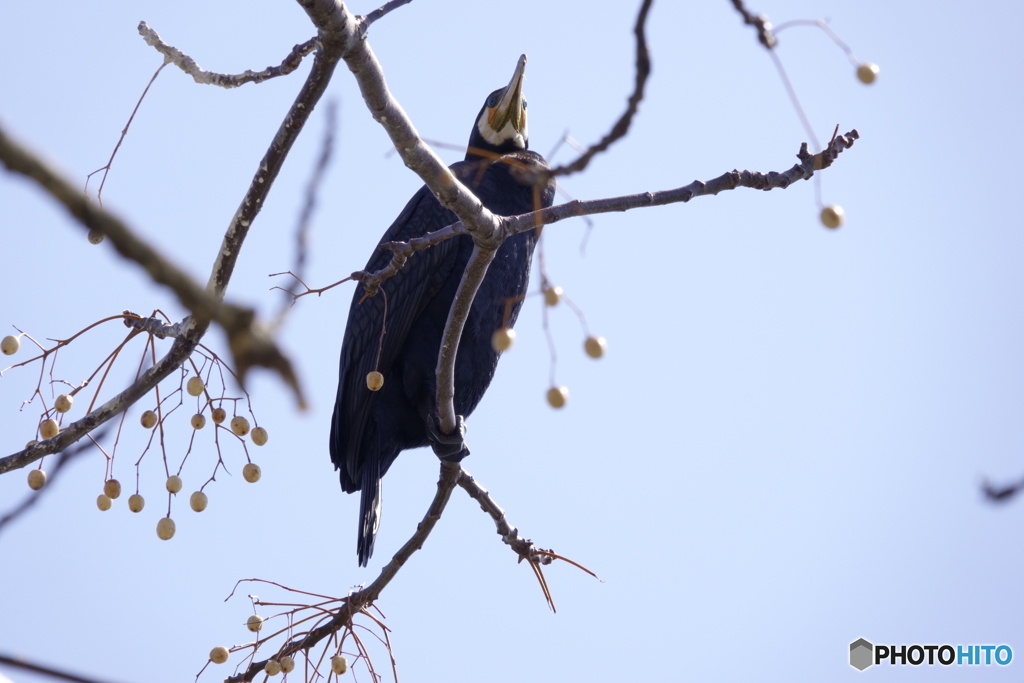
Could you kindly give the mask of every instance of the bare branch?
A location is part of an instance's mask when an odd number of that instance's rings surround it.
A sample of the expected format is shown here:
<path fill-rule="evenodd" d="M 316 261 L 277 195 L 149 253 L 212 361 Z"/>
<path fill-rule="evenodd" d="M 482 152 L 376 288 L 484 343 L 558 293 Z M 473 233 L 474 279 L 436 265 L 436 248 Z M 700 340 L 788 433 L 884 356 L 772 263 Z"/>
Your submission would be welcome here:
<path fill-rule="evenodd" d="M 745 8 L 742 0 L 732 0 L 734 7 L 742 16 L 745 24 L 753 26 L 757 30 L 759 42 L 767 49 L 772 50 L 777 44 L 777 38 L 772 32 L 772 26 L 767 15 L 754 15 Z"/>
<path fill-rule="evenodd" d="M 60 680 L 69 681 L 76 683 L 104 683 L 98 679 L 89 678 L 68 672 L 55 669 L 36 663 L 27 661 L 23 658 L 7 655 L 0 653 L 0 663 L 9 666 L 32 672 Z"/>
<path fill-rule="evenodd" d="M 370 25 L 387 14 L 396 9 L 411 2 L 413 0 L 390 0 L 386 4 L 361 18 L 362 30 L 364 34 Z"/>
<path fill-rule="evenodd" d="M 385 587 L 389 584 L 414 553 L 421 548 L 443 513 L 462 471 L 458 463 L 442 462 L 437 491 L 423 519 L 412 536 L 399 550 L 370 585 L 349 595 L 344 603 L 328 621 L 283 646 L 273 657 L 277 658 L 310 649 L 342 628 L 351 626 L 353 616 L 359 613 L 376 601 Z M 227 678 L 225 683 L 240 683 L 252 681 L 265 667 L 267 659 L 259 662 L 254 662 L 241 674 Z"/>
<path fill-rule="evenodd" d="M 716 195 L 720 192 L 745 187 L 767 191 L 787 188 L 796 181 L 810 179 L 816 171 L 829 167 L 842 151 L 852 146 L 860 135 L 855 129 L 842 136 L 837 136 L 826 150 L 817 154 L 810 154 L 804 142 L 797 157 L 802 161 L 786 171 L 765 173 L 733 170 L 706 182 L 696 181 L 686 186 L 669 190 L 587 201 L 575 201 L 547 208 L 540 211 L 503 219 L 509 235 L 534 229 L 538 221 L 546 225 L 569 217 L 621 211 L 688 201 L 699 196 Z"/>
<path fill-rule="evenodd" d="M 636 38 L 636 70 L 634 90 L 628 100 L 627 109 L 615 124 L 610 132 L 597 143 L 589 148 L 576 160 L 570 164 L 557 167 L 549 172 L 549 176 L 565 176 L 581 171 L 586 168 L 592 158 L 598 154 L 607 150 L 612 144 L 626 135 L 630 127 L 633 118 L 643 97 L 645 84 L 652 68 L 646 43 L 644 30 L 647 16 L 653 0 L 644 0 L 639 11 L 634 30 Z"/>
<path fill-rule="evenodd" d="M 150 28 L 145 21 L 141 21 L 137 30 L 147 43 L 165 56 L 165 63 L 173 63 L 200 84 L 208 84 L 230 89 L 250 82 L 259 83 L 272 78 L 290 74 L 298 68 L 304 57 L 313 52 L 318 46 L 318 39 L 314 37 L 303 43 L 294 46 L 289 54 L 279 66 L 267 68 L 259 72 L 247 70 L 241 74 L 234 75 L 205 71 L 190 57 L 162 40 L 155 30 Z"/>

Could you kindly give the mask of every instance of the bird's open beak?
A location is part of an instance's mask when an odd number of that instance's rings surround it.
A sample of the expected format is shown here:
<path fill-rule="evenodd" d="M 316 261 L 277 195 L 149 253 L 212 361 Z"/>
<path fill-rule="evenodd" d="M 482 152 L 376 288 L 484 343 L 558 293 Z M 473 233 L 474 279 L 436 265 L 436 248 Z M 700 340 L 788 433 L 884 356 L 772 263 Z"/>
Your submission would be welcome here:
<path fill-rule="evenodd" d="M 497 105 L 491 123 L 492 128 L 496 131 L 502 130 L 506 123 L 511 123 L 518 132 L 522 132 L 525 120 L 522 103 L 523 99 L 523 89 L 527 57 L 524 53 L 519 59 L 513 76 Z"/>

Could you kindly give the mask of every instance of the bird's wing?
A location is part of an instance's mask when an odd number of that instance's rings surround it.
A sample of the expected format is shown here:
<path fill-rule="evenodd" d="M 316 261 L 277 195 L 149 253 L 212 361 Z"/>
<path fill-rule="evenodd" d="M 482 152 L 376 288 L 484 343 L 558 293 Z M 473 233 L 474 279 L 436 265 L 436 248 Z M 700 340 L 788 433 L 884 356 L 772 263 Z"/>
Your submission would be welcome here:
<path fill-rule="evenodd" d="M 364 455 L 360 448 L 366 426 L 379 393 L 369 391 L 366 384 L 366 375 L 377 368 L 388 381 L 392 363 L 405 342 L 410 328 L 447 279 L 456 261 L 459 238 L 455 237 L 412 255 L 402 269 L 381 285 L 382 292 L 359 303 L 366 289 L 361 284 L 356 287 L 343 340 L 339 387 L 331 437 L 332 460 L 343 469 L 343 484 L 346 490 L 359 488 L 359 475 Z M 444 227 L 457 221 L 457 216 L 440 205 L 425 185 L 412 198 L 379 242 L 404 241 Z M 384 267 L 390 262 L 391 252 L 377 249 L 365 269 L 371 273 Z M 382 323 L 387 326 L 381 342 Z"/>

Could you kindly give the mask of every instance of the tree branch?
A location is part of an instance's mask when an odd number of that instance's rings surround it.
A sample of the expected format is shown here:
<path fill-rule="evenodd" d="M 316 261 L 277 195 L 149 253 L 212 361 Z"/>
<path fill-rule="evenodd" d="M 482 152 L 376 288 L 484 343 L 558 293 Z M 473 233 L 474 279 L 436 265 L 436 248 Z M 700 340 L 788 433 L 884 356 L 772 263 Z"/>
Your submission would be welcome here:
<path fill-rule="evenodd" d="M 560 166 L 548 172 L 547 176 L 566 176 L 584 170 L 594 156 L 607 150 L 612 144 L 626 135 L 643 97 L 645 85 L 651 70 L 651 64 L 644 31 L 647 18 L 653 0 L 644 0 L 639 11 L 634 29 L 636 40 L 636 69 L 634 90 L 628 99 L 627 109 L 608 133 L 597 143 L 588 148 L 580 157 L 570 164 Z"/>
<path fill-rule="evenodd" d="M 203 70 L 193 59 L 176 48 L 165 43 L 155 31 L 149 27 L 144 20 L 138 26 L 138 31 L 147 44 L 165 56 L 165 63 L 172 63 L 194 79 L 196 83 L 214 85 L 228 89 L 237 87 L 250 82 L 259 83 L 272 78 L 289 74 L 297 69 L 305 57 L 316 49 L 318 43 L 315 37 L 303 43 L 294 46 L 289 54 L 279 66 L 267 68 L 259 72 L 249 70 L 237 75 L 225 74 Z"/>

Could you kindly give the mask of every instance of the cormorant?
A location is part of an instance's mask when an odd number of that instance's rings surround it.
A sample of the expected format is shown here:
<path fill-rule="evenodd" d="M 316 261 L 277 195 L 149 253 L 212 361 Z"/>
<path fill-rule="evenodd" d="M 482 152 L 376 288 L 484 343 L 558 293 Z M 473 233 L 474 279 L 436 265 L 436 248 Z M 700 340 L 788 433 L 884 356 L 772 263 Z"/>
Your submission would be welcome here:
<path fill-rule="evenodd" d="M 471 236 L 461 235 L 411 255 L 402 269 L 380 286 L 384 291 L 364 300 L 365 287 L 358 284 L 352 300 L 341 351 L 339 384 L 330 437 L 330 452 L 345 492 L 362 491 L 357 550 L 360 566 L 365 566 L 373 551 L 381 507 L 381 479 L 401 451 L 430 445 L 441 460 L 459 461 L 470 454 L 460 436 L 445 438 L 440 432 L 436 406 L 436 370 L 443 331 L 459 282 L 474 246 Z M 491 93 L 475 119 L 465 159 L 449 167 L 491 212 L 500 215 L 517 215 L 552 205 L 555 183 L 549 180 L 540 194 L 540 206 L 535 206 L 532 172 L 549 168 L 541 155 L 528 150 L 527 105 L 523 92 L 526 55 L 521 56 L 510 84 Z M 454 409 L 459 416 L 470 416 L 493 378 L 500 353 L 492 348 L 491 336 L 504 322 L 507 301 L 519 297 L 511 307 L 508 326 L 514 325 L 527 287 L 536 235 L 533 230 L 512 236 L 501 245 L 475 297 L 456 356 Z M 443 208 L 426 185 L 414 195 L 379 242 L 408 240 L 459 221 L 453 211 Z M 390 252 L 377 249 L 364 270 L 375 272 L 389 264 Z M 367 389 L 367 374 L 376 369 L 385 376 L 379 392 Z"/>

